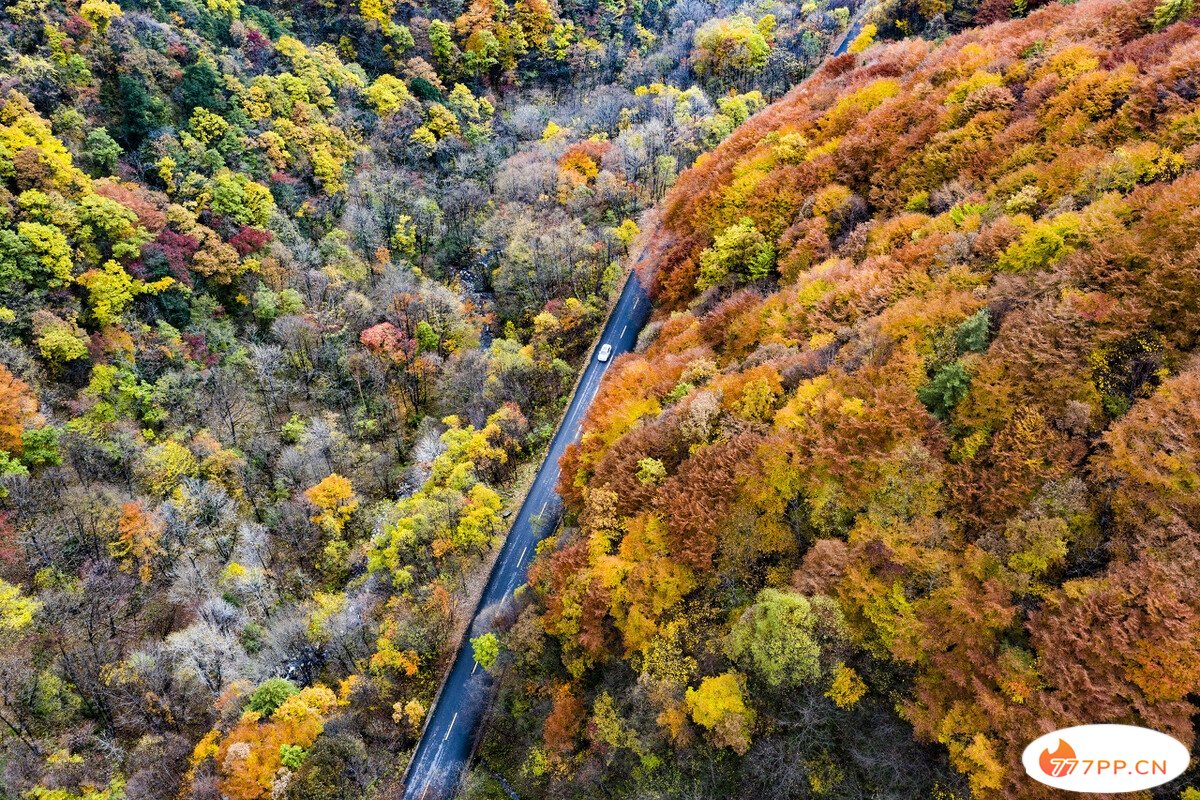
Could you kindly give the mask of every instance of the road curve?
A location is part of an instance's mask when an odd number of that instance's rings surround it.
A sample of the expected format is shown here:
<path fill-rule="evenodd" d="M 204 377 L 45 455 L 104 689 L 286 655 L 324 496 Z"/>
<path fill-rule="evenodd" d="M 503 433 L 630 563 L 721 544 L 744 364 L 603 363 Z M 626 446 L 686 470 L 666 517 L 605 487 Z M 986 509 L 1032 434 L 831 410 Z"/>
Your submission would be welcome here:
<path fill-rule="evenodd" d="M 627 281 L 601 335 L 600 345 L 612 345 L 612 358 L 602 363 L 592 355 L 535 479 L 503 545 L 470 626 L 470 638 L 488 631 L 494 609 L 512 596 L 514 591 L 525 583 L 528 567 L 540 538 L 554 527 L 562 507 L 556 489 L 560 471 L 558 462 L 569 444 L 579 439 L 581 423 L 609 365 L 620 354 L 632 350 L 652 307 L 635 271 Z M 404 800 L 443 800 L 451 796 L 461 780 L 489 696 L 490 676 L 474 662 L 471 646 L 464 644 L 459 650 L 407 771 Z"/>

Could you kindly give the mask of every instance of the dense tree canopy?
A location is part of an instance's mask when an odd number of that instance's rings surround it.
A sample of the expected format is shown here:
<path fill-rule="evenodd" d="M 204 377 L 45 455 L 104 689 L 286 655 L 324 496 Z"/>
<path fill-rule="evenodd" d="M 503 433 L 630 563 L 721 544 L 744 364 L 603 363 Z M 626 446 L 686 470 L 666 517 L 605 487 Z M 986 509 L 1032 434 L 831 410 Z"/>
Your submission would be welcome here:
<path fill-rule="evenodd" d="M 377 0 L 336 4 L 230 0 L 21 0 L 0 15 L 0 652 L 0 795 L 45 800 L 142 798 L 383 797 L 394 791 L 529 468 L 543 451 L 641 232 L 637 220 L 697 157 L 815 68 L 849 19 L 839 0 L 753 12 L 722 4 L 483 0 L 416 5 Z M 750 52 L 713 71 L 693 60 L 701 28 L 753 30 Z M 563 696 L 560 740 L 575 730 L 579 707 Z"/>
<path fill-rule="evenodd" d="M 557 796 L 679 797 L 1047 797 L 1051 791 L 1027 779 L 1019 759 L 1026 743 L 1053 728 L 1100 721 L 1145 725 L 1193 745 L 1199 658 L 1197 436 L 1200 148 L 1195 80 L 1199 29 L 1182 4 L 1083 0 L 933 42 L 862 43 L 746 123 L 686 172 L 667 196 L 644 262 L 658 309 L 638 352 L 615 363 L 589 412 L 582 439 L 562 460 L 569 521 L 532 567 L 533 599 L 505 635 L 511 670 L 494 730 L 535 730 L 556 718 L 555 748 L 534 736 L 487 739 L 485 755 L 524 791 Z M 559 695 L 583 705 L 591 720 L 576 729 L 561 725 Z M 905 774 L 902 789 L 889 782 L 883 759 Z M 1157 796 L 1178 797 L 1187 776 Z"/>
<path fill-rule="evenodd" d="M 1192 3 L 1090 0 L 1069 8 L 1003 0 L 759 3 L 496 0 L 293 4 L 272 0 L 20 0 L 0 17 L 0 796 L 49 800 L 392 797 L 530 470 L 544 451 L 626 266 L 642 251 L 658 309 L 639 355 L 615 362 L 564 465 L 568 523 L 542 550 L 522 597 L 472 649 L 503 685 L 484 761 L 529 796 L 1016 796 L 1013 737 L 1100 714 L 1189 737 L 1198 666 L 1194 572 L 1197 117 Z M 858 20 L 849 53 L 816 67 Z M 973 21 L 1002 24 L 944 39 Z"/>

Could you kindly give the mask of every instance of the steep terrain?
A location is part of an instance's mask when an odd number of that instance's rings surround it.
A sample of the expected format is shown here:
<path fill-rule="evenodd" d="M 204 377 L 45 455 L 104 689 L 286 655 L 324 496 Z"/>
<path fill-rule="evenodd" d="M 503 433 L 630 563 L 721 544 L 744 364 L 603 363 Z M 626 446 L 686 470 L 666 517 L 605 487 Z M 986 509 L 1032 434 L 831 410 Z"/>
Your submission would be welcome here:
<path fill-rule="evenodd" d="M 1037 797 L 1050 791 L 1026 779 L 1018 758 L 1026 743 L 1047 730 L 1085 722 L 1124 722 L 1156 728 L 1191 746 L 1200 666 L 1200 205 L 1200 35 L 1189 4 L 1084 0 L 931 43 L 912 39 L 837 58 L 696 162 L 666 197 L 648 263 L 658 309 L 639 354 L 624 356 L 610 371 L 585 424 L 583 440 L 564 457 L 563 493 L 573 520 L 532 567 L 532 601 L 505 635 L 504 687 L 484 759 L 530 797 Z M 1155 792 L 1177 798 L 1193 774 Z"/>
<path fill-rule="evenodd" d="M 0 30 L 0 797 L 60 800 L 391 797 L 508 517 L 525 465 L 545 448 L 621 273 L 640 211 L 660 198 L 681 169 L 813 69 L 852 16 L 845 0 L 740 9 L 733 4 L 588 2 L 244 2 L 233 0 L 21 0 L 4 4 Z"/>

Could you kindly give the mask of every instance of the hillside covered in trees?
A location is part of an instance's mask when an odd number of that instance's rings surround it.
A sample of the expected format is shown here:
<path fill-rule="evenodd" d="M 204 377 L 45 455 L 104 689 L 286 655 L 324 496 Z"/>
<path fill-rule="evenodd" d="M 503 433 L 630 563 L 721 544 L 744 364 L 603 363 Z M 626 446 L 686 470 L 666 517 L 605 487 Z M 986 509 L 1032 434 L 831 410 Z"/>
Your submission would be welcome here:
<path fill-rule="evenodd" d="M 503 686 L 481 754 L 524 797 L 735 798 L 1032 798 L 1054 793 L 1025 777 L 1019 754 L 1039 734 L 1078 723 L 1121 722 L 1159 729 L 1194 747 L 1200 666 L 1200 29 L 1189 2 L 1086 0 L 1053 6 L 939 41 L 907 39 L 839 57 L 699 159 L 668 194 L 644 261 L 658 309 L 638 352 L 616 362 L 589 412 L 583 438 L 562 460 L 569 523 L 544 546 L 531 574 L 528 604 L 510 619 L 499 662 Z M 1153 793 L 1156 798 L 1196 798 L 1196 770 Z"/>
<path fill-rule="evenodd" d="M 735 3 L 505 0 L 430 3 L 200 0 L 14 0 L 0 18 L 0 797 L 39 800 L 398 797 L 398 780 L 527 470 L 547 443 L 621 273 L 640 216 L 699 155 L 814 69 L 847 27 L 855 6 L 839 0 L 741 7 Z"/>

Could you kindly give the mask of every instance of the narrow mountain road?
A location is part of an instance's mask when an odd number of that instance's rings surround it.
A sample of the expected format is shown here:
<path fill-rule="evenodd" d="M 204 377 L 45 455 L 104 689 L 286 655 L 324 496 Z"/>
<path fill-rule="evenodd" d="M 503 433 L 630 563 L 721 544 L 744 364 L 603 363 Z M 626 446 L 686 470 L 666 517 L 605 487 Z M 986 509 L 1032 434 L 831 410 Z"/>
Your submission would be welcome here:
<path fill-rule="evenodd" d="M 632 349 L 652 309 L 649 299 L 633 270 L 605 326 L 599 346 L 612 345 L 612 355 L 606 363 L 591 357 L 544 461 L 517 516 L 494 567 L 469 630 L 469 638 L 487 632 L 494 607 L 511 597 L 514 591 L 526 581 L 527 569 L 539 539 L 553 528 L 562 507 L 555 489 L 560 473 L 558 462 L 568 444 L 578 440 L 581 423 L 613 358 Z M 490 676 L 475 663 L 470 645 L 461 646 L 407 771 L 404 800 L 444 800 L 452 795 L 461 780 L 489 696 Z M 869 3 L 862 4 L 832 55 L 842 55 L 861 30 Z"/>
<path fill-rule="evenodd" d="M 839 43 L 832 52 L 832 56 L 839 56 L 846 53 L 856 37 L 861 33 L 864 23 L 866 14 L 873 5 L 869 2 L 862 2 L 851 21 L 850 25 Z"/>
<path fill-rule="evenodd" d="M 579 439 L 581 423 L 611 362 L 619 355 L 633 349 L 639 333 L 650 314 L 650 300 L 633 271 L 604 328 L 597 351 L 604 345 L 612 345 L 611 359 L 603 363 L 593 354 L 583 373 L 573 397 L 541 467 L 503 545 L 467 635 L 471 638 L 487 631 L 492 609 L 512 596 L 514 591 L 525 583 L 528 567 L 539 539 L 553 528 L 562 507 L 555 488 L 560 474 L 558 461 L 569 444 Z M 473 740 L 488 701 L 490 682 L 489 674 L 475 663 L 470 645 L 461 646 L 407 771 L 404 800 L 443 800 L 451 796 L 461 779 L 472 749 Z"/>

